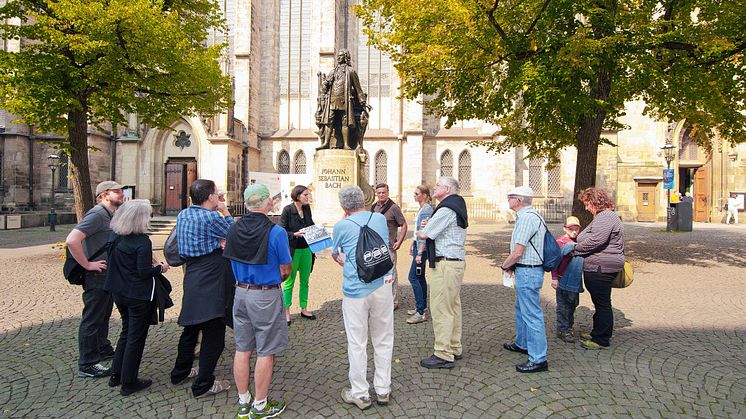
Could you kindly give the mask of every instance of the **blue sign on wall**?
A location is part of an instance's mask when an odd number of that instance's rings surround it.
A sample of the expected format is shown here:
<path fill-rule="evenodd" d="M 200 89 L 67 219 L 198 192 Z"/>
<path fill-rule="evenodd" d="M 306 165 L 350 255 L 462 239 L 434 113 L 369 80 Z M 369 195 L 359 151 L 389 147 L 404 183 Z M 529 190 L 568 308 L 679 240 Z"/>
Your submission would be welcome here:
<path fill-rule="evenodd" d="M 674 169 L 664 169 L 663 172 L 663 178 L 664 184 L 663 189 L 666 190 L 673 190 L 674 188 Z"/>

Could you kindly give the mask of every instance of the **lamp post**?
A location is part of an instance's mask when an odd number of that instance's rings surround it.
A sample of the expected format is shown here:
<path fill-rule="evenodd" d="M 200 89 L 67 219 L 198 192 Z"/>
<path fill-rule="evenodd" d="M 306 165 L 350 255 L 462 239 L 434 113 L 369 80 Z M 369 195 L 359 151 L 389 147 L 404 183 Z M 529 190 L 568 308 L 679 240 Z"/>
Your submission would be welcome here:
<path fill-rule="evenodd" d="M 54 154 L 48 155 L 48 166 L 51 170 L 52 175 L 51 182 L 50 210 L 48 217 L 49 225 L 50 223 L 50 231 L 52 232 L 56 231 L 57 216 L 55 210 L 55 178 L 56 170 L 59 164 L 60 157 Z"/>
<path fill-rule="evenodd" d="M 667 165 L 667 170 L 670 170 L 671 163 L 674 159 L 675 147 L 672 143 L 667 142 L 662 148 Z M 667 198 L 666 215 L 667 213 L 666 222 L 666 230 L 671 232 L 670 219 L 670 193 L 671 189 L 667 189 Z"/>

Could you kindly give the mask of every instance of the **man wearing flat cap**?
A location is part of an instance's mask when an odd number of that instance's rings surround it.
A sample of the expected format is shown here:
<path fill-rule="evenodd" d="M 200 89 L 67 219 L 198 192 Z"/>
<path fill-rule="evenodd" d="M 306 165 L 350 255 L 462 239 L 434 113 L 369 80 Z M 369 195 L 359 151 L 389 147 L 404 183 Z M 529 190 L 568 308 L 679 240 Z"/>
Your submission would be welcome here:
<path fill-rule="evenodd" d="M 516 332 L 514 341 L 503 345 L 503 349 L 528 355 L 528 361 L 516 365 L 516 371 L 524 373 L 540 372 L 548 370 L 547 355 L 547 341 L 543 313 L 540 302 L 540 290 L 544 281 L 543 259 L 543 248 L 544 236 L 547 231 L 543 218 L 531 206 L 533 195 L 533 190 L 525 185 L 511 189 L 508 193 L 508 201 L 510 209 L 516 212 L 516 221 L 510 244 L 510 254 L 501 265 L 501 269 L 514 274 L 516 294 L 515 313 Z"/>
<path fill-rule="evenodd" d="M 71 254 L 81 267 L 86 269 L 82 295 L 84 307 L 82 313 L 78 339 L 79 351 L 79 364 L 78 377 L 85 378 L 91 377 L 98 378 L 110 375 L 110 370 L 102 365 L 100 361 L 114 357 L 114 350 L 108 338 L 109 322 L 113 306 L 112 295 L 103 288 L 106 279 L 107 257 L 106 247 L 111 231 L 109 225 L 115 211 L 124 201 L 122 186 L 114 181 L 105 181 L 98 184 L 95 191 L 98 204 L 87 212 L 66 238 L 66 244 Z"/>

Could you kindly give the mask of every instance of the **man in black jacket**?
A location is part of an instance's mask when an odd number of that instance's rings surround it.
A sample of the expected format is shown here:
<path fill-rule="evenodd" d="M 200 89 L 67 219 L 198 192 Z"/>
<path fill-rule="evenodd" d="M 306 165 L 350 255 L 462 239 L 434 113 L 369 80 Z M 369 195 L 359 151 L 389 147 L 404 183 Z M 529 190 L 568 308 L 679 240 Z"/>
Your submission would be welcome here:
<path fill-rule="evenodd" d="M 454 368 L 454 361 L 462 358 L 461 336 L 462 332 L 462 315 L 460 293 L 465 267 L 465 250 L 466 230 L 468 223 L 466 204 L 463 198 L 458 194 L 459 188 L 458 182 L 453 177 L 441 177 L 436 184 L 432 196 L 440 202 L 424 229 L 417 232 L 418 239 L 427 240 L 429 267 L 429 279 L 430 307 L 434 333 L 434 354 L 421 360 L 421 365 L 426 368 Z"/>

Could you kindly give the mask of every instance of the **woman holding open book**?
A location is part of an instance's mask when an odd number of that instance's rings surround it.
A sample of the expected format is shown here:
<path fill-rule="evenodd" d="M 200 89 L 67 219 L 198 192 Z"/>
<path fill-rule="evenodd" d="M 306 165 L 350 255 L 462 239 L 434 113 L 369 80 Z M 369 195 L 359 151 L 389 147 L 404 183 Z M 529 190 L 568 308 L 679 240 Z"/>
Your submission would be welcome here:
<path fill-rule="evenodd" d="M 310 192 L 308 188 L 302 185 L 298 185 L 293 188 L 291 195 L 293 202 L 284 208 L 281 215 L 280 224 L 288 233 L 290 252 L 292 256 L 292 268 L 290 276 L 283 282 L 284 300 L 288 325 L 291 323 L 290 314 L 293 290 L 297 274 L 300 273 L 300 280 L 298 296 L 301 310 L 300 316 L 313 321 L 317 317 L 307 309 L 308 299 L 309 280 L 314 260 L 312 253 L 301 229 L 314 225 L 311 210 L 309 203 L 310 197 Z"/>

